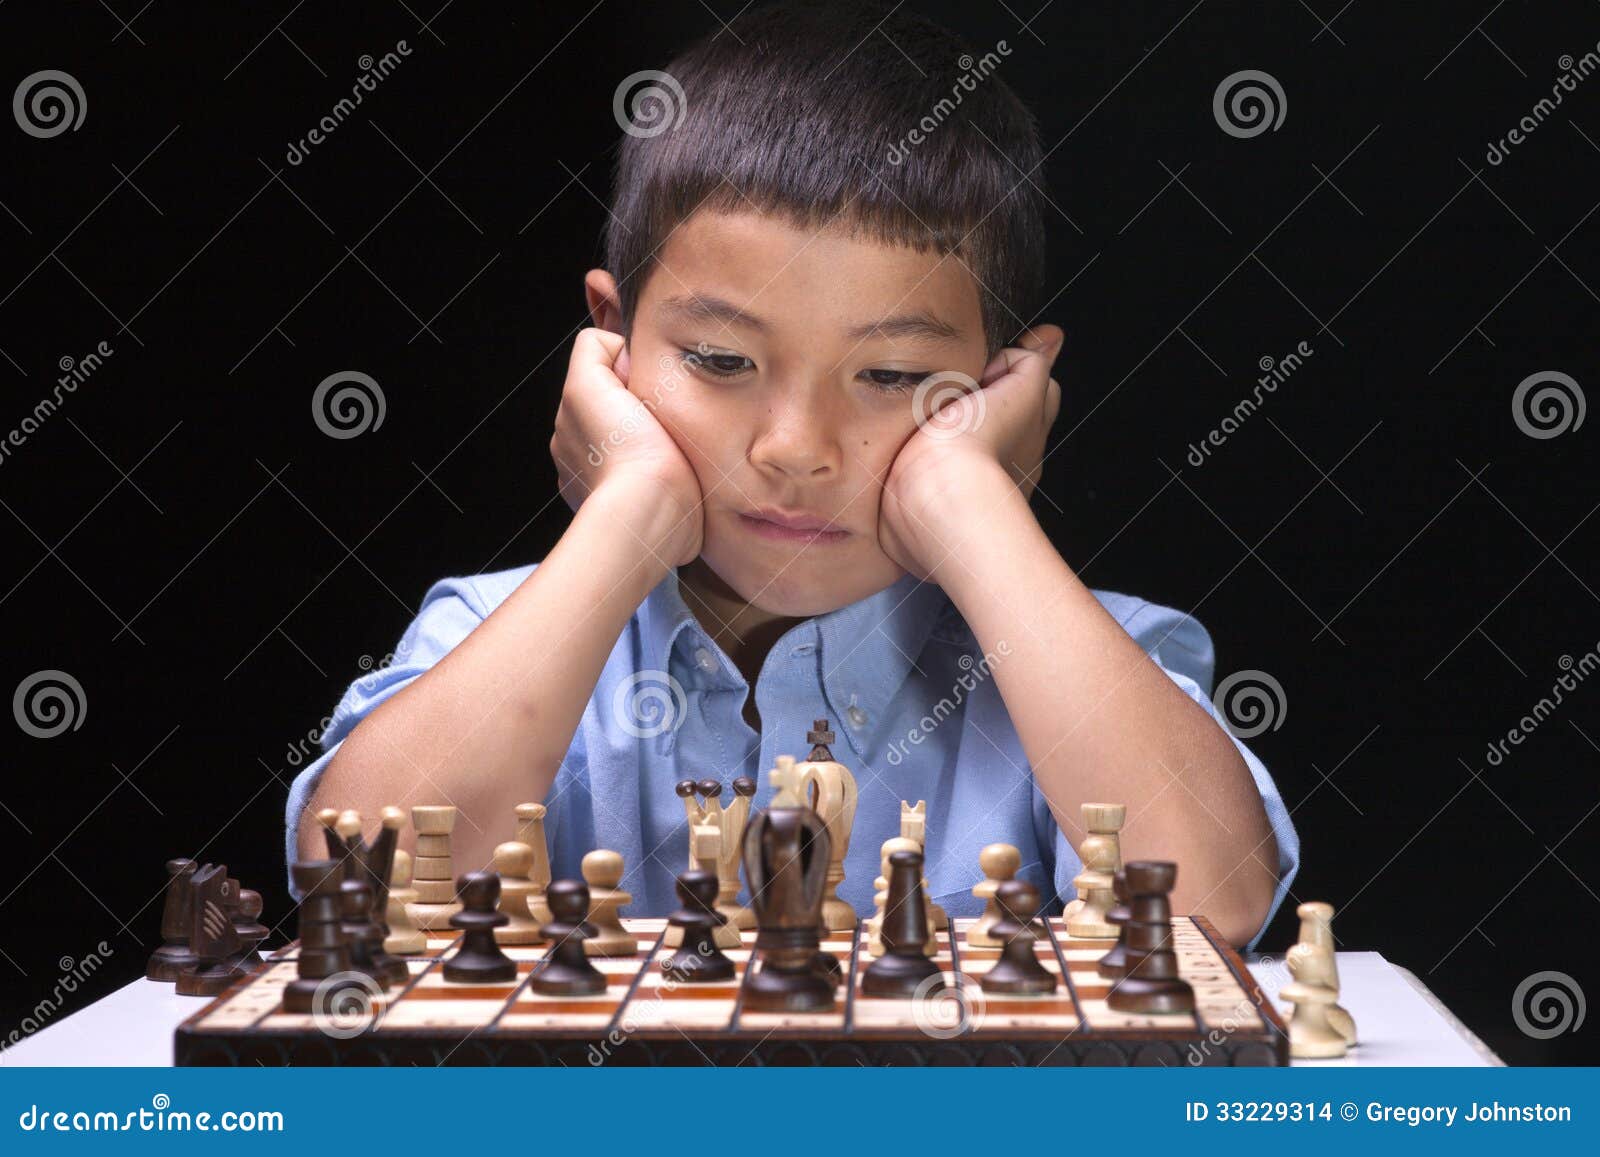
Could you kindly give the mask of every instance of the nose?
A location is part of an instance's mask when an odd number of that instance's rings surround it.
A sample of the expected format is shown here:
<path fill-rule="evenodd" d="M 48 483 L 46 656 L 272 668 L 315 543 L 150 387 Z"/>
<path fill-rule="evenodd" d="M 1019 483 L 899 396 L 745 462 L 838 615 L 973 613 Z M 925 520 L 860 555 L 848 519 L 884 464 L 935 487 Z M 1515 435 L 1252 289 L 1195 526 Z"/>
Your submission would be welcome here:
<path fill-rule="evenodd" d="M 842 454 L 838 434 L 839 416 L 832 412 L 824 390 L 818 387 L 798 386 L 780 391 L 768 409 L 767 418 L 752 447 L 750 460 L 758 469 L 779 473 L 797 481 L 812 482 L 829 480 L 840 472 Z"/>

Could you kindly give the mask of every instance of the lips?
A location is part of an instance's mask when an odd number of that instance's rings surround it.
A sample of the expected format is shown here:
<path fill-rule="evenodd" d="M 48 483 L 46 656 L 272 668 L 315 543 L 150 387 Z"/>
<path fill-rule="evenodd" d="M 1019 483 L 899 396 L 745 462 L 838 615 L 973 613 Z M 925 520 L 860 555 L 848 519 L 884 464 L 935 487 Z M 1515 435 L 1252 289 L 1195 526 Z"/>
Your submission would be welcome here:
<path fill-rule="evenodd" d="M 791 531 L 808 531 L 837 530 L 829 518 L 804 512 L 787 512 L 772 508 L 762 508 L 748 515 Z"/>
<path fill-rule="evenodd" d="M 851 537 L 850 531 L 829 527 L 827 518 L 807 512 L 794 512 L 764 508 L 755 513 L 738 513 L 738 521 L 753 534 L 766 540 L 806 545 L 813 544 L 822 545 L 842 542 Z"/>

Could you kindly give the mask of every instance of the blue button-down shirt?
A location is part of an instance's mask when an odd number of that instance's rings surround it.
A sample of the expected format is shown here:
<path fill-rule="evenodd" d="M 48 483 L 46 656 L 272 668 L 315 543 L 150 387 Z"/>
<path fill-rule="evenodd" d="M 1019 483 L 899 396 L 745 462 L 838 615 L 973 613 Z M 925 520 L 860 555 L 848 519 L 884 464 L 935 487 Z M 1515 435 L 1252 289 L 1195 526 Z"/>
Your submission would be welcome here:
<path fill-rule="evenodd" d="M 714 779 L 726 785 L 743 774 L 760 784 L 754 807 L 764 807 L 775 793 L 765 773 L 782 753 L 805 759 L 812 720 L 826 716 L 837 737 L 830 750 L 857 778 L 859 801 L 839 894 L 860 913 L 870 914 L 882 842 L 899 834 L 901 802 L 927 801 L 927 878 L 932 898 L 954 916 L 978 916 L 983 904 L 970 893 L 980 878 L 977 853 L 990 842 L 1011 843 L 1021 852 L 1021 875 L 1060 899 L 1071 899 L 1081 860 L 1049 811 L 992 676 L 1004 654 L 986 654 L 942 588 L 907 576 L 870 597 L 793 626 L 772 646 L 755 683 L 760 735 L 743 718 L 749 684 L 686 606 L 674 570 L 654 588 L 630 619 L 608 659 L 545 802 L 547 839 L 555 877 L 578 877 L 582 855 L 599 847 L 624 856 L 630 915 L 663 915 L 677 907 L 673 880 L 688 864 L 688 824 L 675 784 L 684 779 Z M 292 783 L 287 810 L 287 857 L 296 859 L 297 822 L 325 765 L 346 735 L 375 707 L 430 667 L 481 622 L 533 571 L 532 567 L 437 582 L 389 661 L 350 685 L 321 736 L 325 752 Z M 1211 638 L 1195 617 L 1124 594 L 1096 590 L 1097 599 L 1165 672 L 1214 719 L 1219 715 L 1210 698 L 1214 659 Z M 1299 839 L 1275 783 L 1259 759 L 1235 738 L 1263 800 L 1278 845 L 1279 881 L 1266 921 L 1277 911 L 1299 867 Z"/>

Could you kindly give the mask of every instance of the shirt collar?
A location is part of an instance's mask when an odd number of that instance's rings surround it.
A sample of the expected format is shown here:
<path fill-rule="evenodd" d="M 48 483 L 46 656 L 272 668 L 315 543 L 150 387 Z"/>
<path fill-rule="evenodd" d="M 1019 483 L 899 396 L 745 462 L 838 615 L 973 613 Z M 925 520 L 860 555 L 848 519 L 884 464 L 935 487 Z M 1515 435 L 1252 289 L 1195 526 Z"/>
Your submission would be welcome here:
<path fill-rule="evenodd" d="M 859 749 L 858 735 L 871 733 L 908 677 L 929 638 L 937 635 L 957 644 L 971 640 L 943 589 L 906 574 L 889 586 L 867 597 L 797 625 L 774 646 L 790 646 L 790 633 L 815 631 L 820 643 L 820 665 L 824 690 L 835 715 L 832 726 Z M 667 673 L 677 635 L 686 628 L 696 630 L 731 679 L 743 679 L 725 656 L 706 636 L 682 596 L 677 569 L 673 568 L 647 596 L 639 618 L 642 646 L 641 658 L 648 669 Z M 858 708 L 861 726 L 851 725 L 850 707 Z"/>

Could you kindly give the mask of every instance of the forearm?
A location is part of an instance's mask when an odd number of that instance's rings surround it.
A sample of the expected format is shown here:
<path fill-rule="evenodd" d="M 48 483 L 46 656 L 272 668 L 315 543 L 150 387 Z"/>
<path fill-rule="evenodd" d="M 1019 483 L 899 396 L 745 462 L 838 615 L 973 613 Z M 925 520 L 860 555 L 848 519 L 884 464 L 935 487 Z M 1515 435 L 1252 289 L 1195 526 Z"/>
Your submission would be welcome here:
<path fill-rule="evenodd" d="M 1170 859 L 1180 864 L 1174 910 L 1206 913 L 1229 939 L 1241 943 L 1258 929 L 1275 888 L 1277 854 L 1271 828 L 1250 771 L 1227 733 L 1153 662 L 1070 569 L 1040 528 L 1025 500 L 1008 482 L 984 493 L 983 516 L 947 520 L 960 531 L 944 531 L 950 553 L 936 575 L 989 654 L 1002 654 L 992 672 L 1036 779 L 1063 831 L 1074 844 L 1081 838 L 1080 805 L 1089 801 L 1122 802 L 1129 807 L 1122 839 L 1123 859 Z"/>
<path fill-rule="evenodd" d="M 301 853 L 320 855 L 324 847 L 314 817 L 318 807 L 356 808 L 370 818 L 385 804 L 450 803 L 459 808 L 453 851 L 460 870 L 487 865 L 495 845 L 508 837 L 516 803 L 543 799 L 554 780 L 603 667 L 629 617 L 670 568 L 658 546 L 678 516 L 651 494 L 631 484 L 598 490 L 582 504 L 561 540 L 532 574 L 474 630 L 436 664 L 372 712 L 346 738 L 324 772 L 301 828 Z"/>

